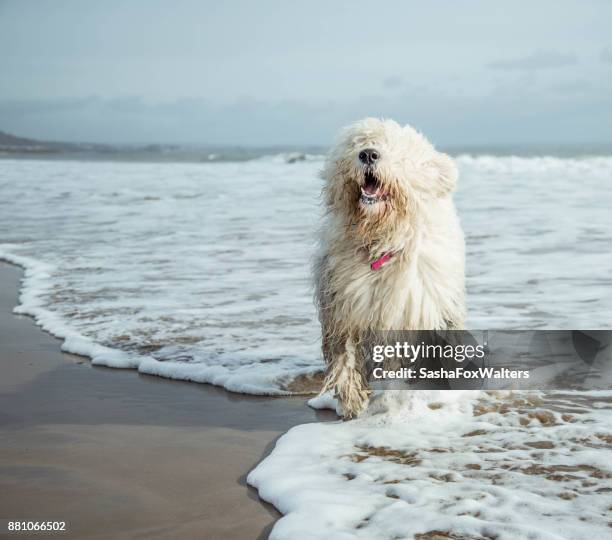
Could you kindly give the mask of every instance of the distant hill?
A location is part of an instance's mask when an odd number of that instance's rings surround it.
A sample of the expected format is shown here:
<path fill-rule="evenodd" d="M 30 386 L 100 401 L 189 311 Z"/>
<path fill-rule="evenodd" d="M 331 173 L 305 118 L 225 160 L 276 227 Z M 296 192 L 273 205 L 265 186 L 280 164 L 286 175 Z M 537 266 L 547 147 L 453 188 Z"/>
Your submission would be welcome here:
<path fill-rule="evenodd" d="M 289 163 L 306 160 L 308 155 L 321 155 L 325 150 L 318 147 L 299 148 L 282 146 L 263 148 L 251 148 L 236 146 L 210 146 L 163 144 L 112 144 L 90 143 L 71 143 L 39 140 L 21 137 L 0 131 L 0 158 L 55 159 L 98 160 L 155 162 L 186 162 L 241 161 L 260 158 L 264 156 L 275 156 Z"/>
<path fill-rule="evenodd" d="M 54 153 L 66 151 L 73 151 L 77 149 L 77 145 L 66 143 L 43 141 L 16 136 L 2 131 L 0 131 L 0 152 L 7 153 Z"/>

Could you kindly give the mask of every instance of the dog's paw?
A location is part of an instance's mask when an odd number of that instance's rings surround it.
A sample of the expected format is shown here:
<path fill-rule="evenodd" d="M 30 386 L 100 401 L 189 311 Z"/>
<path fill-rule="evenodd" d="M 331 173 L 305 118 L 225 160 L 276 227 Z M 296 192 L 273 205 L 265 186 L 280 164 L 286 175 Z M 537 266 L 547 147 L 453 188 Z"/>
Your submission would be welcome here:
<path fill-rule="evenodd" d="M 337 382 L 335 389 L 335 395 L 339 402 L 342 416 L 344 420 L 348 420 L 357 417 L 367 408 L 371 392 L 367 387 L 362 375 L 357 370 L 351 370 L 351 372 Z"/>

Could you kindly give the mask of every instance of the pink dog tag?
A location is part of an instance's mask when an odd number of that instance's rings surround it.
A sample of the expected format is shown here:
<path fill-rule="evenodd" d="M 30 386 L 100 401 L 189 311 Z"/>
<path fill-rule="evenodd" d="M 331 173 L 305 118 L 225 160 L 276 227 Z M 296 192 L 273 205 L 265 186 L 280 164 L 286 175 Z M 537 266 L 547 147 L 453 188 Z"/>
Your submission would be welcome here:
<path fill-rule="evenodd" d="M 392 258 L 394 254 L 393 252 L 386 252 L 377 259 L 371 263 L 371 269 L 375 271 L 378 270 Z"/>

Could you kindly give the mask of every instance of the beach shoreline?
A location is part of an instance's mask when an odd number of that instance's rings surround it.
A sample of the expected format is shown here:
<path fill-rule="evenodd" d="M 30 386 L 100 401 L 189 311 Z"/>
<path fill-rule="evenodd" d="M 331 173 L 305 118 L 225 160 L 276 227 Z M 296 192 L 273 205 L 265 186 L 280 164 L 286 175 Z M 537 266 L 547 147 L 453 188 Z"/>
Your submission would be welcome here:
<path fill-rule="evenodd" d="M 246 485 L 245 476 L 271 451 L 277 438 L 294 425 L 336 418 L 331 412 L 310 410 L 304 398 L 269 398 L 234 394 L 213 386 L 163 379 L 131 371 L 92 366 L 86 358 L 60 352 L 60 341 L 38 328 L 30 318 L 11 313 L 18 301 L 20 268 L 0 261 L 0 397 L 0 518 L 20 520 L 54 520 L 67 522 L 67 532 L 57 535 L 66 538 L 181 537 L 266 538 L 280 513 L 259 498 L 255 490 Z"/>

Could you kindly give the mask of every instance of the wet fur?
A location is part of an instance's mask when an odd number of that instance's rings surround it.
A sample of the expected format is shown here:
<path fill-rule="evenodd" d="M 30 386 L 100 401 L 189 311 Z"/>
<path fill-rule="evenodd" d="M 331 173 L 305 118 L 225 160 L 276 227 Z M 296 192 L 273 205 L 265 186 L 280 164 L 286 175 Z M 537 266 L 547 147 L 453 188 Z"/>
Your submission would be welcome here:
<path fill-rule="evenodd" d="M 323 195 L 326 211 L 320 235 L 320 248 L 314 264 L 315 294 L 322 331 L 322 351 L 327 366 L 323 392 L 333 390 L 347 418 L 357 415 L 367 404 L 369 394 L 361 345 L 368 331 L 463 328 L 465 313 L 464 271 L 464 239 L 451 197 L 457 178 L 457 170 L 451 157 L 439 152 L 419 133 L 409 126 L 403 127 L 393 121 L 367 118 L 344 129 L 335 148 L 329 154 L 322 176 L 324 180 Z M 360 188 L 364 181 L 364 167 L 358 159 L 359 151 L 374 147 L 382 155 L 376 166 L 376 173 L 388 194 L 388 199 L 374 208 L 366 208 L 359 204 Z M 376 272 L 370 268 L 371 262 L 390 250 L 395 253 L 391 260 Z"/>

